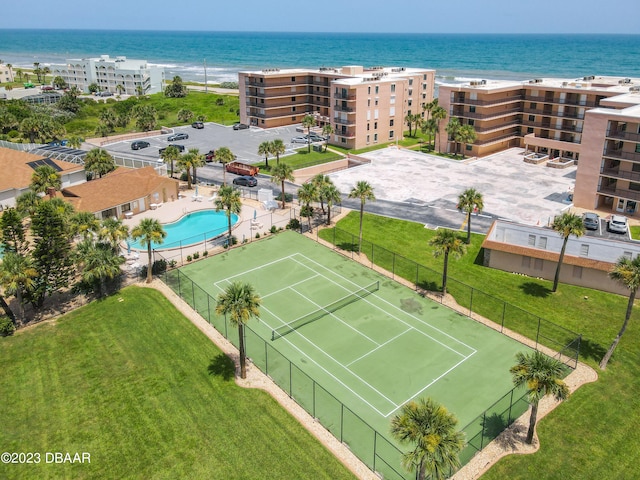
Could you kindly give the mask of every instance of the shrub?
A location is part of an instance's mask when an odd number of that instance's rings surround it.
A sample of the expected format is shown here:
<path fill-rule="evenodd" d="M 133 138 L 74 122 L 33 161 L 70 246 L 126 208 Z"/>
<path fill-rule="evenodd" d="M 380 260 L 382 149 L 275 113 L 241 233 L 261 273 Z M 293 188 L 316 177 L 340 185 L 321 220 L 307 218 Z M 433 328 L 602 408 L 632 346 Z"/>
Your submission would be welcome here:
<path fill-rule="evenodd" d="M 195 252 L 193 255 L 193 259 L 195 260 L 199 258 L 200 256 L 199 252 Z"/>
<path fill-rule="evenodd" d="M 291 202 L 293 199 L 293 195 L 289 193 L 285 193 L 285 202 Z M 280 192 L 276 198 L 276 200 L 281 201 L 282 201 L 282 192 Z"/>
<path fill-rule="evenodd" d="M 177 261 L 175 260 L 170 260 L 168 263 L 169 268 L 175 268 L 177 265 Z M 207 253 L 206 251 L 205 253 Z"/>
<path fill-rule="evenodd" d="M 277 227 L 274 225 L 273 224 L 270 230 L 270 233 L 275 234 L 277 231 Z"/>
<path fill-rule="evenodd" d="M 224 82 L 221 82 L 220 85 L 221 88 L 230 89 L 237 89 L 240 87 L 239 86 L 238 82 L 228 81 Z"/>
<path fill-rule="evenodd" d="M 14 324 L 9 317 L 5 316 L 1 316 L 3 317 L 0 317 L 0 336 L 4 337 L 12 335 L 15 331 L 15 326 Z"/>
<path fill-rule="evenodd" d="M 208 251 L 205 250 L 203 253 L 203 257 L 207 257 L 208 255 Z"/>
<path fill-rule="evenodd" d="M 221 106 L 225 104 L 225 102 L 224 98 L 220 97 L 216 99 L 215 103 L 217 106 Z"/>
<path fill-rule="evenodd" d="M 192 256 L 190 255 L 187 256 L 187 261 L 190 262 L 192 261 Z"/>
<path fill-rule="evenodd" d="M 255 237 L 257 239 L 259 239 L 261 236 L 259 232 L 256 232 Z"/>
<path fill-rule="evenodd" d="M 300 228 L 300 221 L 296 218 L 292 218 L 286 226 L 287 229 L 295 230 L 299 230 Z"/>
<path fill-rule="evenodd" d="M 167 262 L 163 259 L 154 261 L 152 265 L 152 275 L 158 275 L 164 273 L 167 269 Z M 145 265 L 140 268 L 140 277 L 145 278 L 147 275 L 147 266 Z M 173 260 L 169 263 L 172 263 L 174 268 L 177 264 L 177 262 Z"/>

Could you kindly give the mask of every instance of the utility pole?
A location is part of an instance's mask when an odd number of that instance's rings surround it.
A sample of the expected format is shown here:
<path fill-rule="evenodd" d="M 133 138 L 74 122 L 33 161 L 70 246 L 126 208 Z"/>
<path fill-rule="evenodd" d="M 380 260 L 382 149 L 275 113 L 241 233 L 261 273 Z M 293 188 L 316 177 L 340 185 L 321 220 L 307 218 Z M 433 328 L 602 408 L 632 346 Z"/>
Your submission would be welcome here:
<path fill-rule="evenodd" d="M 205 88 L 205 93 L 208 93 L 208 87 L 207 76 L 206 63 L 206 59 L 204 59 L 204 70 Z"/>

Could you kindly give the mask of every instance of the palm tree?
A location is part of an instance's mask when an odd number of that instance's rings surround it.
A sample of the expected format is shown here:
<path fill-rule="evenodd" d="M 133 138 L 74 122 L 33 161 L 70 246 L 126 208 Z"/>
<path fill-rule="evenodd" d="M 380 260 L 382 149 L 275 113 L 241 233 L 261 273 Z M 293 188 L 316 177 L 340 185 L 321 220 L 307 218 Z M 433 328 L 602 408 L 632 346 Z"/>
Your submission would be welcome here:
<path fill-rule="evenodd" d="M 265 166 L 268 170 L 269 167 L 268 162 L 268 156 L 271 154 L 272 150 L 272 146 L 270 141 L 264 141 L 259 145 L 258 150 L 258 155 L 264 155 L 265 159 Z"/>
<path fill-rule="evenodd" d="M 564 375 L 564 368 L 561 362 L 538 351 L 527 354 L 520 352 L 516 354 L 517 364 L 510 369 L 514 385 L 518 387 L 527 386 L 528 400 L 531 405 L 530 421 L 526 440 L 526 444 L 531 444 L 533 440 L 539 401 L 547 395 L 553 395 L 556 400 L 563 400 L 569 397 L 569 389 L 562 379 Z"/>
<path fill-rule="evenodd" d="M 232 213 L 237 215 L 241 212 L 242 204 L 240 197 L 240 191 L 230 186 L 223 185 L 218 191 L 215 201 L 216 211 L 225 210 L 228 220 L 228 244 L 230 248 L 232 244 L 232 221 L 231 223 Z"/>
<path fill-rule="evenodd" d="M 413 115 L 409 114 L 407 114 L 404 119 L 405 122 L 409 128 L 409 136 L 412 136 L 413 119 Z"/>
<path fill-rule="evenodd" d="M 259 307 L 261 303 L 261 298 L 255 291 L 252 284 L 235 281 L 230 284 L 223 293 L 220 293 L 217 298 L 216 313 L 219 315 L 229 315 L 229 321 L 238 327 L 239 343 L 239 350 L 241 378 L 246 378 L 246 356 L 244 342 L 244 324 L 248 322 L 251 318 L 259 319 Z"/>
<path fill-rule="evenodd" d="M 307 129 L 307 135 L 308 151 L 310 154 L 311 148 L 311 142 L 310 129 L 316 125 L 316 121 L 314 117 L 311 115 L 306 115 L 303 118 L 302 122 L 302 126 Z"/>
<path fill-rule="evenodd" d="M 125 89 L 124 85 L 120 84 L 117 84 L 116 87 L 115 87 L 119 95 L 123 95 L 122 94 L 125 90 Z"/>
<path fill-rule="evenodd" d="M 631 316 L 637 290 L 640 285 L 640 256 L 637 256 L 632 260 L 626 257 L 620 257 L 609 274 L 609 277 L 625 286 L 629 291 L 629 298 L 624 322 L 618 334 L 609 348 L 599 365 L 602 370 L 606 369 L 608 363 L 626 329 Z"/>
<path fill-rule="evenodd" d="M 480 211 L 484 208 L 482 194 L 473 188 L 468 188 L 458 196 L 458 208 L 467 214 L 467 234 L 466 243 L 470 245 L 471 233 L 471 214 L 476 211 Z"/>
<path fill-rule="evenodd" d="M 100 222 L 93 213 L 84 211 L 76 212 L 71 218 L 71 223 L 73 232 L 82 236 L 83 239 L 91 239 L 98 231 L 100 227 Z"/>
<path fill-rule="evenodd" d="M 423 104 L 423 111 L 426 115 L 425 114 L 424 120 L 427 121 L 432 118 L 432 113 L 434 109 L 438 107 L 438 98 L 434 98 L 432 101 L 427 103 Z"/>
<path fill-rule="evenodd" d="M 174 171 L 174 163 L 180 156 L 180 152 L 177 146 L 170 145 L 164 149 L 160 155 L 165 163 L 170 162 L 170 177 L 173 177 Z"/>
<path fill-rule="evenodd" d="M 431 143 L 437 132 L 438 127 L 436 119 L 430 118 L 423 121 L 421 127 L 422 133 L 428 135 L 428 147 L 431 147 Z"/>
<path fill-rule="evenodd" d="M 310 204 L 318 198 L 318 192 L 316 186 L 312 182 L 304 183 L 297 193 L 299 201 L 302 205 L 300 212 L 301 216 L 307 217 L 308 220 L 309 232 L 312 233 L 312 226 L 311 219 L 313 215 L 313 209 Z"/>
<path fill-rule="evenodd" d="M 47 193 L 52 199 L 55 195 L 55 192 L 59 190 L 61 186 L 61 176 L 54 168 L 48 165 L 42 165 L 37 167 L 32 175 L 30 189 L 36 193 Z"/>
<path fill-rule="evenodd" d="M 10 82 L 12 82 L 14 81 L 13 70 L 12 71 L 13 65 L 11 63 L 7 63 L 6 65 L 9 71 L 10 75 Z"/>
<path fill-rule="evenodd" d="M 215 157 L 216 161 L 222 163 L 223 173 L 223 185 L 226 185 L 226 164 L 235 161 L 235 156 L 232 152 L 228 147 L 223 146 L 218 149 L 215 153 Z"/>
<path fill-rule="evenodd" d="M 279 164 L 279 157 L 286 152 L 286 148 L 284 142 L 280 139 L 274 139 L 271 143 L 271 149 L 270 153 L 275 156 L 276 156 L 277 164 Z"/>
<path fill-rule="evenodd" d="M 463 125 L 458 129 L 456 136 L 456 141 L 463 145 L 471 144 L 476 141 L 477 135 L 475 130 L 472 125 Z M 465 158 L 465 154 L 463 149 L 462 153 L 462 157 Z"/>
<path fill-rule="evenodd" d="M 32 216 L 34 213 L 38 204 L 43 200 L 34 190 L 30 190 L 24 192 L 16 198 L 16 208 L 22 215 L 27 216 Z"/>
<path fill-rule="evenodd" d="M 68 138 L 68 146 L 71 148 L 79 149 L 82 144 L 84 140 L 81 136 L 73 135 Z"/>
<path fill-rule="evenodd" d="M 102 220 L 98 230 L 98 238 L 101 242 L 105 242 L 109 244 L 115 253 L 117 253 L 119 244 L 129 237 L 129 227 L 123 224 L 121 219 L 111 217 Z"/>
<path fill-rule="evenodd" d="M 146 283 L 151 283 L 152 279 L 152 268 L 153 264 L 152 259 L 152 243 L 162 244 L 167 234 L 158 220 L 149 218 L 143 218 L 138 225 L 134 227 L 131 233 L 132 239 L 135 240 L 141 239 L 140 244 L 147 247 L 148 255 L 148 263 Z"/>
<path fill-rule="evenodd" d="M 444 256 L 442 283 L 443 296 L 446 295 L 447 278 L 448 268 L 448 260 L 450 254 L 457 258 L 461 257 L 466 251 L 466 246 L 453 230 L 445 229 L 439 229 L 434 237 L 430 240 L 429 244 L 434 247 L 433 257 Z"/>
<path fill-rule="evenodd" d="M 311 181 L 316 186 L 318 193 L 318 200 L 320 201 L 322 213 L 325 214 L 323 191 L 326 185 L 333 184 L 330 177 L 321 173 L 314 176 Z"/>
<path fill-rule="evenodd" d="M 326 225 L 331 226 L 331 209 L 332 205 L 341 203 L 341 193 L 333 183 L 329 183 L 322 187 L 320 194 L 326 201 L 327 207 L 327 221 Z"/>
<path fill-rule="evenodd" d="M 361 249 L 362 240 L 363 224 L 364 206 L 367 200 L 375 201 L 375 197 L 374 193 L 373 188 L 368 182 L 364 181 L 358 181 L 355 187 L 353 187 L 349 194 L 349 198 L 356 198 L 360 199 L 360 213 L 359 234 L 358 253 L 360 253 Z"/>
<path fill-rule="evenodd" d="M 281 182 L 281 189 L 282 208 L 283 210 L 286 206 L 285 181 L 289 181 L 293 182 L 295 179 L 293 175 L 293 171 L 292 167 L 287 164 L 283 162 L 282 164 L 276 165 L 273 170 L 271 180 L 274 184 L 275 183 Z"/>
<path fill-rule="evenodd" d="M 24 304 L 23 295 L 33 288 L 38 274 L 37 270 L 33 267 L 33 259 L 29 256 L 24 256 L 16 252 L 8 251 L 4 253 L 3 261 L 0 264 L 0 283 L 4 288 L 6 293 L 10 295 L 15 295 L 19 306 L 19 318 L 22 322 L 24 318 Z"/>
<path fill-rule="evenodd" d="M 413 450 L 403 454 L 402 463 L 404 468 L 410 471 L 417 470 L 417 479 L 424 480 L 426 475 L 431 479 L 443 480 L 449 477 L 452 472 L 460 467 L 459 453 L 464 446 L 464 433 L 456 431 L 457 419 L 453 414 L 448 412 L 446 408 L 430 398 L 425 398 L 405 404 L 391 422 L 391 434 L 401 443 L 410 443 L 414 445 Z"/>
<path fill-rule="evenodd" d="M 334 130 L 331 124 L 328 123 L 323 126 L 322 131 L 323 136 L 327 137 L 327 139 L 325 142 L 325 153 L 327 150 L 328 145 L 330 138 L 330 137 L 334 132 Z"/>
<path fill-rule="evenodd" d="M 107 150 L 100 148 L 94 148 L 87 153 L 84 160 L 85 171 L 91 173 L 94 178 L 96 174 L 100 179 L 104 175 L 116 169 L 116 165 L 112 157 Z"/>
<path fill-rule="evenodd" d="M 193 182 L 197 182 L 197 168 L 201 167 L 205 165 L 205 156 L 196 148 L 192 148 L 187 152 L 192 155 L 191 160 L 191 165 L 192 173 L 191 177 Z"/>
<path fill-rule="evenodd" d="M 451 118 L 449 122 L 445 128 L 446 133 L 448 134 L 450 140 L 454 141 L 454 156 L 457 156 L 457 151 L 458 133 L 461 127 L 460 121 L 456 118 Z"/>
<path fill-rule="evenodd" d="M 22 82 L 22 80 L 24 73 L 22 69 L 16 69 L 16 71 L 15 72 L 18 77 L 19 81 Z"/>
<path fill-rule="evenodd" d="M 585 231 L 585 227 L 582 218 L 575 214 L 566 212 L 555 217 L 551 227 L 563 237 L 563 242 L 554 278 L 554 282 L 552 292 L 556 292 L 558 286 L 560 274 L 560 270 L 563 263 L 566 247 L 570 236 L 573 235 L 579 237 L 583 235 Z"/>
<path fill-rule="evenodd" d="M 99 242 L 94 244 L 90 241 L 85 241 L 83 246 L 79 248 L 80 253 L 78 257 L 82 268 L 82 280 L 88 283 L 98 282 L 100 286 L 100 297 L 107 296 L 106 281 L 112 279 L 121 274 L 120 266 L 124 263 L 124 258 L 116 253 L 109 244 Z"/>
<path fill-rule="evenodd" d="M 199 151 L 196 149 L 190 149 L 187 153 L 180 155 L 177 160 L 177 168 L 182 171 L 186 171 L 187 181 L 187 189 L 190 190 L 192 186 L 192 179 L 191 174 L 192 170 L 194 155 L 191 150 Z"/>
<path fill-rule="evenodd" d="M 438 139 L 440 130 L 440 121 L 447 117 L 447 113 L 444 108 L 440 106 L 436 106 L 431 113 L 431 118 L 436 121 L 436 127 L 435 134 L 436 132 L 436 137 L 435 147 L 438 152 L 440 152 Z"/>

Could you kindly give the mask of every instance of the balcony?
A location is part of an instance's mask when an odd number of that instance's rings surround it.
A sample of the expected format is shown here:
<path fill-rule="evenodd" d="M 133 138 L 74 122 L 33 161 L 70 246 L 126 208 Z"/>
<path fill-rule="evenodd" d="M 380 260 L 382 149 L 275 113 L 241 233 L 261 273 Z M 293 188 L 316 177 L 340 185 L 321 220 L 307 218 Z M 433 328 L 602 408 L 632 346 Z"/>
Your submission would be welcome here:
<path fill-rule="evenodd" d="M 579 107 L 594 108 L 598 106 L 595 101 L 586 101 L 582 102 L 578 99 L 566 98 L 562 101 L 559 97 L 550 98 L 542 96 L 538 96 L 526 95 L 523 100 L 529 101 L 547 104 L 569 105 Z"/>
<path fill-rule="evenodd" d="M 601 175 L 612 178 L 628 180 L 635 183 L 640 183 L 640 172 L 621 170 L 618 168 L 602 168 L 601 171 Z"/>
<path fill-rule="evenodd" d="M 523 120 L 522 125 L 525 127 L 532 127 L 551 130 L 566 131 L 578 133 L 582 133 L 582 124 L 578 125 L 562 125 L 558 127 L 550 122 L 532 122 Z"/>
<path fill-rule="evenodd" d="M 489 113 L 467 112 L 457 112 L 455 108 L 451 116 L 457 117 L 473 119 L 482 120 L 487 120 L 500 118 L 505 116 L 517 114 L 521 113 L 521 108 L 514 108 L 507 110 L 503 110 L 493 113 Z"/>
<path fill-rule="evenodd" d="M 336 92 L 334 94 L 334 98 L 336 99 L 343 100 L 347 100 L 351 101 L 356 100 L 356 94 L 344 94 Z"/>
<path fill-rule="evenodd" d="M 533 114 L 545 116 L 549 117 L 566 118 L 576 119 L 579 120 L 584 119 L 584 114 L 579 114 L 576 112 L 564 112 L 561 114 L 557 112 L 551 111 L 543 111 L 536 109 L 525 108 L 521 113 L 528 114 Z"/>
<path fill-rule="evenodd" d="M 333 107 L 334 111 L 345 112 L 349 113 L 353 113 L 355 110 L 354 108 L 338 105 L 334 105 Z"/>
<path fill-rule="evenodd" d="M 349 139 L 355 138 L 355 131 L 351 131 L 347 130 L 348 131 L 338 131 L 333 134 L 337 135 L 337 136 Z"/>
<path fill-rule="evenodd" d="M 453 98 L 451 104 L 467 105 L 478 106 L 492 106 L 505 104 L 515 102 L 519 102 L 525 99 L 523 95 L 515 95 L 508 97 L 503 97 L 489 100 L 485 100 L 462 98 Z"/>
<path fill-rule="evenodd" d="M 339 118 L 334 118 L 334 120 L 333 120 L 336 124 L 343 125 L 349 125 L 347 126 L 355 125 L 356 123 L 354 119 L 350 120 L 346 120 Z"/>
<path fill-rule="evenodd" d="M 613 196 L 629 200 L 640 201 L 640 191 L 631 190 L 625 189 L 618 189 L 613 186 L 612 187 L 606 186 L 600 186 L 597 191 L 604 194 Z"/>
<path fill-rule="evenodd" d="M 640 133 L 633 133 L 622 131 L 616 130 L 618 131 L 611 131 L 607 132 L 606 137 L 609 138 L 629 141 L 634 142 L 640 142 Z"/>
<path fill-rule="evenodd" d="M 502 135 L 483 140 L 476 140 L 473 145 L 481 146 L 485 146 L 497 143 L 501 143 L 509 140 L 522 138 L 522 135 L 516 132 Z"/>
<path fill-rule="evenodd" d="M 507 128 L 515 126 L 520 126 L 521 124 L 520 120 L 512 120 L 514 121 L 509 121 L 493 127 L 485 127 L 475 128 L 476 133 L 481 134 L 485 134 L 507 129 Z"/>
<path fill-rule="evenodd" d="M 605 148 L 603 156 L 611 158 L 627 160 L 636 161 L 640 162 L 640 153 L 637 153 L 628 151 L 624 151 L 621 149 L 611 149 Z"/>

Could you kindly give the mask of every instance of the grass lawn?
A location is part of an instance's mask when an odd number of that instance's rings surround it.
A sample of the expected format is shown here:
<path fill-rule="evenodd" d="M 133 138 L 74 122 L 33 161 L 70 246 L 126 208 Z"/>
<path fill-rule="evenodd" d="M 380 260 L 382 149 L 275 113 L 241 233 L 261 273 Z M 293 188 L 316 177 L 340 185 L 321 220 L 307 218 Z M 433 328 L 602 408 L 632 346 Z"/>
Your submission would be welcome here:
<path fill-rule="evenodd" d="M 312 149 L 309 153 L 306 146 L 298 150 L 296 154 L 280 158 L 280 161 L 286 163 L 294 169 L 330 162 L 342 158 L 342 156 L 332 151 L 324 151 L 324 146 L 322 152 L 317 152 Z M 269 172 L 272 167 L 276 165 L 276 159 L 271 157 L 269 159 L 269 168 L 266 168 L 264 161 L 256 165 L 260 167 L 261 172 L 265 173 Z"/>
<path fill-rule="evenodd" d="M 160 294 L 154 290 L 130 287 L 118 294 L 78 310 L 52 323 L 39 325 L 0 340 L 0 390 L 2 394 L 0 440 L 3 452 L 40 452 L 43 460 L 39 465 L 0 464 L 0 478 L 158 478 L 249 479 L 354 478 L 351 474 L 294 419 L 263 391 L 239 388 L 233 381 L 233 364 Z M 89 452 L 91 464 L 59 465 L 44 463 L 45 452 Z"/>
<path fill-rule="evenodd" d="M 486 268 L 481 265 L 483 235 L 473 235 L 467 254 L 459 260 L 449 259 L 449 278 L 455 279 L 572 330 L 583 334 L 581 360 L 596 368 L 600 376 L 598 382 L 581 387 L 578 392 L 537 426 L 543 448 L 534 455 L 506 457 L 482 477 L 488 479 L 521 478 L 554 479 L 637 478 L 636 458 L 640 455 L 640 413 L 638 397 L 640 390 L 640 313 L 635 309 L 628 328 L 605 372 L 600 371 L 597 365 L 617 333 L 624 319 L 627 302 L 626 297 L 564 284 L 554 294 L 550 293 L 552 282 Z M 427 242 L 435 233 L 419 224 L 366 214 L 363 229 L 363 238 L 441 272 L 442 258 L 435 259 Z M 337 224 L 339 228 L 358 234 L 359 213 L 353 212 Z M 321 235 L 328 240 L 330 236 L 326 230 Z"/>

